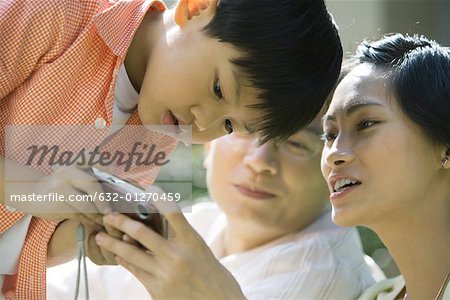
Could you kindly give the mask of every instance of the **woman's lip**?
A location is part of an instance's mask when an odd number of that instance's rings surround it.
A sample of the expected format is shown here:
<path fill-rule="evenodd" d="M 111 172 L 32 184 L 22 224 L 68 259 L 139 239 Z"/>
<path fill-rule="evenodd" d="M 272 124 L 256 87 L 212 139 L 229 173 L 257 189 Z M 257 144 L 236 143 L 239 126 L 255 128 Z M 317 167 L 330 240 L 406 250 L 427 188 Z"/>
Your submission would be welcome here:
<path fill-rule="evenodd" d="M 345 188 L 339 191 L 332 192 L 329 197 L 329 198 L 331 202 L 340 200 L 340 199 L 344 197 L 349 193 L 359 186 L 361 185 L 359 184 L 355 185 L 353 185 Z"/>
<path fill-rule="evenodd" d="M 275 197 L 275 195 L 270 193 L 257 190 L 251 190 L 243 186 L 239 185 L 234 185 L 237 190 L 243 195 L 249 197 L 257 199 L 267 199 Z"/>

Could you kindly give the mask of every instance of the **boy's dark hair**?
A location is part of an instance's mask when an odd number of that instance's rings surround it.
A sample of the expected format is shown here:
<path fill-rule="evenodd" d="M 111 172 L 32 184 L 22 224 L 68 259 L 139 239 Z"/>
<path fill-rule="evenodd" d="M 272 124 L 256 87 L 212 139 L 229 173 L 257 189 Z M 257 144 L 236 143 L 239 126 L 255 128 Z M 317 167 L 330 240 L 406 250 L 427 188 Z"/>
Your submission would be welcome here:
<path fill-rule="evenodd" d="M 213 20 L 205 27 L 205 31 L 209 36 L 231 44 L 245 54 L 232 62 L 249 78 L 253 87 L 262 91 L 260 95 L 261 102 L 252 106 L 263 111 L 263 117 L 256 121 L 253 125 L 262 138 L 262 142 L 274 139 L 285 140 L 313 120 L 320 110 L 338 78 L 342 59 L 342 48 L 337 29 L 322 0 L 221 0 Z"/>
<path fill-rule="evenodd" d="M 388 87 L 395 97 L 401 110 L 414 122 L 420 126 L 433 140 L 450 148 L 450 50 L 423 36 L 395 34 L 395 35 L 386 36 L 375 42 L 364 42 L 359 46 L 354 59 L 357 63 L 368 63 L 386 70 L 385 76 Z"/>

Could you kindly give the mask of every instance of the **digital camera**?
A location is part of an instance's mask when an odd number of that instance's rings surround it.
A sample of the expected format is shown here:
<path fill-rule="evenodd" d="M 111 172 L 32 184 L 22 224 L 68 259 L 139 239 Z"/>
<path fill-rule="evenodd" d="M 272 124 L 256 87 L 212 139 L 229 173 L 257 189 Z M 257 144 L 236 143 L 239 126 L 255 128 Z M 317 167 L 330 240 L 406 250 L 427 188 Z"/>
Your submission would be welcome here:
<path fill-rule="evenodd" d="M 107 199 L 113 212 L 118 212 L 126 215 L 137 221 L 141 222 L 166 239 L 168 236 L 168 222 L 164 217 L 150 201 L 139 201 L 143 198 L 138 195 L 146 195 L 145 191 L 117 177 L 93 167 L 86 169 L 87 173 L 97 178 L 98 182 L 102 185 L 104 200 Z"/>

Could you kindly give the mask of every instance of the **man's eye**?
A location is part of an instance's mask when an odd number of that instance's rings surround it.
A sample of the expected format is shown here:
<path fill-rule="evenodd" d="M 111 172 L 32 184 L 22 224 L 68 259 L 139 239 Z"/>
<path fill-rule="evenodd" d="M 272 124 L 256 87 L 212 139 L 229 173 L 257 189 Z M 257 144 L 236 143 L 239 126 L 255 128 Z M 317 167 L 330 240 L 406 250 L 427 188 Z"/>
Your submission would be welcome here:
<path fill-rule="evenodd" d="M 213 90 L 214 93 L 218 99 L 222 99 L 223 97 L 222 91 L 221 89 L 221 85 L 219 79 L 217 79 L 214 81 Z"/>
<path fill-rule="evenodd" d="M 289 145 L 295 148 L 302 149 L 310 150 L 309 149 L 305 144 L 304 144 L 300 142 L 292 140 L 289 140 L 287 141 L 288 145 Z"/>
<path fill-rule="evenodd" d="M 233 126 L 230 120 L 228 119 L 226 119 L 225 122 L 225 128 L 227 133 L 230 134 L 233 132 Z"/>

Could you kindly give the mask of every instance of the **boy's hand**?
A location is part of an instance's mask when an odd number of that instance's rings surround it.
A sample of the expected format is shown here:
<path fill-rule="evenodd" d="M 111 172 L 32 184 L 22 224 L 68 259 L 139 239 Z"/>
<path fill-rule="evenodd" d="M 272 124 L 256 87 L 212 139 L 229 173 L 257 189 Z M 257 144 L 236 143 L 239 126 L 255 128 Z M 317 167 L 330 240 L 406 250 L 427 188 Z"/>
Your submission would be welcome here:
<path fill-rule="evenodd" d="M 49 242 L 47 250 L 47 267 L 50 267 L 65 263 L 77 257 L 78 252 L 77 229 L 80 223 L 75 220 L 70 220 L 68 219 L 63 221 L 58 225 Z M 101 247 L 96 243 L 95 238 L 96 234 L 104 231 L 104 227 L 94 224 L 83 224 L 85 233 L 85 237 L 84 241 L 86 256 L 94 263 L 98 265 L 117 265 L 114 254 Z M 124 235 L 125 240 L 130 244 L 137 246 L 139 245 L 137 243 Z"/>
<path fill-rule="evenodd" d="M 47 266 L 49 267 L 64 263 L 76 257 L 78 252 L 77 228 L 80 223 L 75 220 L 65 220 L 58 225 L 50 240 L 47 250 Z M 100 225 L 90 225 L 84 224 L 85 233 L 85 237 L 84 241 L 86 254 L 93 262 L 99 265 L 116 265 L 115 259 L 113 254 L 99 247 L 95 241 L 95 236 L 98 232 L 105 231 Z"/>
<path fill-rule="evenodd" d="M 48 197 L 46 201 L 16 201 L 5 204 L 19 210 L 44 219 L 55 221 L 60 221 L 66 219 L 73 219 L 86 224 L 95 224 L 103 225 L 102 220 L 102 213 L 106 213 L 112 211 L 107 201 L 100 201 L 99 197 L 103 192 L 101 186 L 94 177 L 88 174 L 84 170 L 71 165 L 70 167 L 60 167 L 52 174 L 47 176 L 43 176 L 33 183 L 23 183 L 22 194 L 28 196 L 35 195 L 35 197 L 47 197 L 54 196 L 58 201 L 50 201 Z M 83 201 L 75 200 L 83 198 Z"/>

